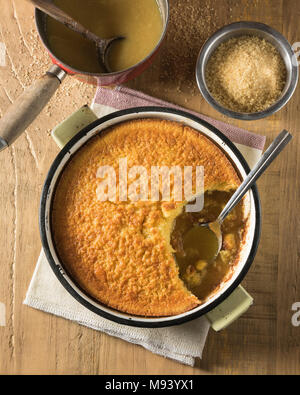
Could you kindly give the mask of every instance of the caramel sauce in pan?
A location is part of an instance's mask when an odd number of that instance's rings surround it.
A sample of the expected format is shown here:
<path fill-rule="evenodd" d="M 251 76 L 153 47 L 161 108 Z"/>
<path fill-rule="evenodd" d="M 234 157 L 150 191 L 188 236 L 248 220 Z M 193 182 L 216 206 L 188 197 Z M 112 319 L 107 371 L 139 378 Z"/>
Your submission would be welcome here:
<path fill-rule="evenodd" d="M 123 35 L 125 39 L 113 43 L 109 53 L 109 63 L 112 71 L 120 71 L 131 67 L 138 63 L 150 54 L 157 44 L 162 34 L 163 24 L 159 8 L 155 0 L 54 0 L 55 4 L 70 15 L 88 29 L 102 38 L 109 38 Z M 101 72 L 97 57 L 95 44 L 48 16 L 47 21 L 47 33 L 50 47 L 54 54 L 65 63 L 76 69 L 93 73 Z"/>
<path fill-rule="evenodd" d="M 222 226 L 223 244 L 220 252 L 216 259 L 213 259 L 218 249 L 217 239 L 211 231 L 204 227 L 196 225 L 215 221 L 230 198 L 232 194 L 225 192 L 214 191 L 205 193 L 204 208 L 200 213 L 186 213 L 185 211 L 176 218 L 171 237 L 171 244 L 175 252 L 175 256 L 179 269 L 181 278 L 189 290 L 201 300 L 205 300 L 216 288 L 228 273 L 235 262 L 239 252 L 245 226 L 244 219 L 242 202 L 237 205 L 225 220 Z"/>

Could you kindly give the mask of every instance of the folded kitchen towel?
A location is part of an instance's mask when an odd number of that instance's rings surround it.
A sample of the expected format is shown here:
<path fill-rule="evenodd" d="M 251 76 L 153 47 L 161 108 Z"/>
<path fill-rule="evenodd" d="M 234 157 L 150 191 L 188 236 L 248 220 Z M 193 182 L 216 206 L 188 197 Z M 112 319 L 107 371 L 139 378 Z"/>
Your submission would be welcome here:
<path fill-rule="evenodd" d="M 80 324 L 141 346 L 152 352 L 188 365 L 193 366 L 197 357 L 201 358 L 210 325 L 206 317 L 202 317 L 191 322 L 170 328 L 149 329 L 130 327 L 112 322 L 95 314 L 87 309 L 78 302 L 67 292 L 56 278 L 49 265 L 43 251 L 41 251 L 24 303 L 29 306 L 76 322 Z M 123 87 L 112 89 L 98 87 L 92 106 L 93 111 L 99 117 L 117 110 L 139 106 L 158 106 L 178 108 L 178 107 L 130 89 Z M 265 137 L 259 136 L 249 132 L 209 118 L 199 114 L 195 114 L 201 118 L 211 123 L 225 134 L 236 144 L 247 160 L 250 166 L 254 165 L 260 157 L 265 143 Z"/>

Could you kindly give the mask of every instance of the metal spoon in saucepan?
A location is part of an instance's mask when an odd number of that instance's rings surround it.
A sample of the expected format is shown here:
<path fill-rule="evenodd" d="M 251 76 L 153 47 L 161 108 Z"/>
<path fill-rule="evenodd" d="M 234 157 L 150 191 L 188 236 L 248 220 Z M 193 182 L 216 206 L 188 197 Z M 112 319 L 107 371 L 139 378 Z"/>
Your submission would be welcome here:
<path fill-rule="evenodd" d="M 186 233 L 185 238 L 187 240 L 196 240 L 203 236 L 207 239 L 210 240 L 215 238 L 215 253 L 211 261 L 214 261 L 221 249 L 223 240 L 221 226 L 224 220 L 235 206 L 239 203 L 244 196 L 279 154 L 292 139 L 292 135 L 284 130 L 280 134 L 273 142 L 264 154 L 261 159 L 245 179 L 244 181 L 236 191 L 226 205 L 219 216 L 216 221 L 209 223 L 201 224 L 197 224 Z M 207 234 L 203 235 L 204 230 L 205 228 Z"/>
<path fill-rule="evenodd" d="M 76 21 L 70 16 L 59 8 L 53 4 L 52 0 L 29 0 L 34 6 L 63 24 L 67 27 L 76 32 L 80 34 L 84 37 L 94 42 L 96 46 L 97 55 L 99 64 L 102 69 L 106 72 L 111 72 L 109 65 L 108 58 L 108 50 L 113 42 L 125 38 L 120 36 L 107 39 L 103 39 L 88 30 L 78 22 Z"/>

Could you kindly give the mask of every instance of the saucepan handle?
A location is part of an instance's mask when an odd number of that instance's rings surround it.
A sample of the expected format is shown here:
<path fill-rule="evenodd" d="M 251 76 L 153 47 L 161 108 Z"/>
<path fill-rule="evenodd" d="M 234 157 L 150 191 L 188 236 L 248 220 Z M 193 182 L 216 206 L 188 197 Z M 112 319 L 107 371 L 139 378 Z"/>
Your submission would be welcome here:
<path fill-rule="evenodd" d="M 59 67 L 60 66 L 53 65 L 42 78 L 36 81 L 29 87 L 24 92 L 21 96 L 17 98 L 0 120 L 0 151 L 11 145 L 33 121 L 47 104 L 55 92 L 66 75 L 66 72 Z"/>

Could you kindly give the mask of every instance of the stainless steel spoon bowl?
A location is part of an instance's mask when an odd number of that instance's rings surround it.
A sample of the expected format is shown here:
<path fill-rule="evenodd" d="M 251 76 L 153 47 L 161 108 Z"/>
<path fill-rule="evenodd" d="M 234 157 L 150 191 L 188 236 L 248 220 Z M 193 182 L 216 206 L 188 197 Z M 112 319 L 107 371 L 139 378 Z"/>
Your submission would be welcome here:
<path fill-rule="evenodd" d="M 219 216 L 216 221 L 210 223 L 195 225 L 207 228 L 208 232 L 213 232 L 217 239 L 218 248 L 216 252 L 215 258 L 219 253 L 222 247 L 223 240 L 221 226 L 223 222 L 228 215 L 232 210 L 241 200 L 244 196 L 254 184 L 258 178 L 262 175 L 280 153 L 292 139 L 292 135 L 284 129 L 279 135 L 273 142 L 264 154 L 261 159 L 245 179 L 244 181 L 236 191 L 226 205 Z M 195 232 L 194 226 L 186 235 L 187 238 L 190 232 Z"/>

